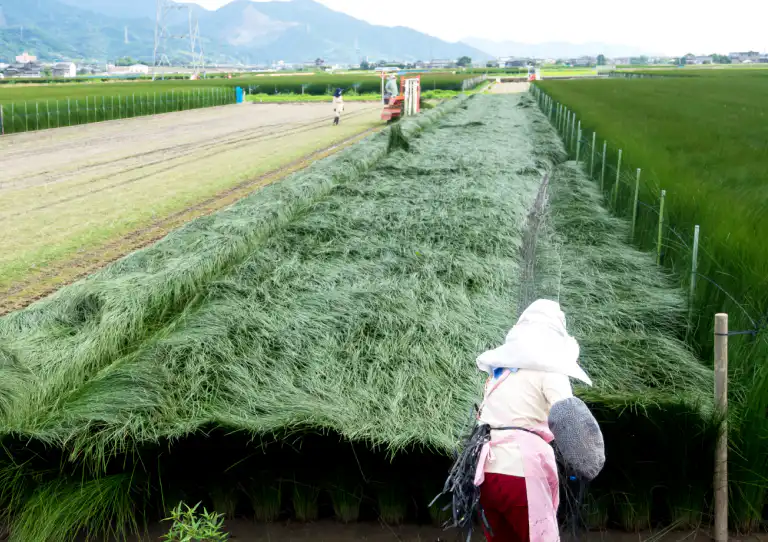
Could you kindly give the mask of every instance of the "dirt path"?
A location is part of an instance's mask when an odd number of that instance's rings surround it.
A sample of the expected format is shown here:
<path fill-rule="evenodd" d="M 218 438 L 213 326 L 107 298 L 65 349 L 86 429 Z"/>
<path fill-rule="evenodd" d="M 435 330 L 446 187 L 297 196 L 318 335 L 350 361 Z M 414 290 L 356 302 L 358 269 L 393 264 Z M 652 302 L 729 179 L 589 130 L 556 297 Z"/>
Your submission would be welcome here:
<path fill-rule="evenodd" d="M 229 106 L 15 135 L 0 139 L 0 314 L 21 307 L 162 236 L 187 221 L 230 204 L 257 188 L 335 151 L 354 140 L 361 134 L 381 126 L 378 104 L 349 103 L 341 127 L 331 126 L 328 104 L 282 104 Z"/>
<path fill-rule="evenodd" d="M 496 83 L 490 88 L 490 93 L 495 94 L 525 93 L 529 90 L 530 83 L 524 82 L 510 82 L 508 83 Z"/>

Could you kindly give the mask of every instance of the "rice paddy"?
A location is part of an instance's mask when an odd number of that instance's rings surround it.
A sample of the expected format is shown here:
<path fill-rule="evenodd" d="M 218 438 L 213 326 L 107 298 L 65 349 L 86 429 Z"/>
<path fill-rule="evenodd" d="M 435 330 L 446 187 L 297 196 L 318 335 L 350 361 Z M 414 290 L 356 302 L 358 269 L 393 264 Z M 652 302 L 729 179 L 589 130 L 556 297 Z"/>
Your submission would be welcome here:
<path fill-rule="evenodd" d="M 673 275 L 655 264 L 654 256 L 627 245 L 627 222 L 609 214 L 598 189 L 567 157 L 552 128 L 527 95 L 458 97 L 265 188 L 217 214 L 195 220 L 164 239 L 35 304 L 0 319 L 0 439 L 0 495 L 13 542 L 71 540 L 78 534 L 120 536 L 166 516 L 180 503 L 198 503 L 229 517 L 242 515 L 264 521 L 334 517 L 339 521 L 440 522 L 440 510 L 427 507 L 445 476 L 451 455 L 468 427 L 483 381 L 473 362 L 478 353 L 498 343 L 516 319 L 521 301 L 528 294 L 560 300 L 582 349 L 581 362 L 596 384 L 576 391 L 593 408 L 605 435 L 608 461 L 590 496 L 589 520 L 596 526 L 619 525 L 630 531 L 691 518 L 690 510 L 707 517 L 715 423 L 712 405 L 712 373 L 684 341 L 688 304 Z M 534 251 L 536 272 L 523 283 L 529 213 L 549 172 L 551 196 Z"/>

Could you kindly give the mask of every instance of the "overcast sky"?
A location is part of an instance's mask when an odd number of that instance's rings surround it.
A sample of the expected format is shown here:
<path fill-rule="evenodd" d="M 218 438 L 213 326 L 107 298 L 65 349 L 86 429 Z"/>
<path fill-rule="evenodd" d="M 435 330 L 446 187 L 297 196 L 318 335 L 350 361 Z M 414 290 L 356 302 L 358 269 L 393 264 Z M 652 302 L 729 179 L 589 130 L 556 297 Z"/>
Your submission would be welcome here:
<path fill-rule="evenodd" d="M 515 41 L 529 43 L 564 41 L 575 43 L 598 42 L 621 45 L 639 46 L 651 53 L 682 54 L 689 52 L 696 54 L 723 53 L 753 49 L 764 53 L 768 48 L 768 0 L 740 0 L 730 3 L 684 0 L 648 0 L 632 2 L 609 0 L 553 0 L 530 2 L 515 0 L 453 0 L 453 9 L 446 0 L 317 0 L 331 8 L 375 24 L 391 26 L 398 25 L 407 26 L 449 41 L 457 41 L 470 35 L 499 41 Z M 225 4 L 230 0 L 193 0 L 211 10 Z"/>

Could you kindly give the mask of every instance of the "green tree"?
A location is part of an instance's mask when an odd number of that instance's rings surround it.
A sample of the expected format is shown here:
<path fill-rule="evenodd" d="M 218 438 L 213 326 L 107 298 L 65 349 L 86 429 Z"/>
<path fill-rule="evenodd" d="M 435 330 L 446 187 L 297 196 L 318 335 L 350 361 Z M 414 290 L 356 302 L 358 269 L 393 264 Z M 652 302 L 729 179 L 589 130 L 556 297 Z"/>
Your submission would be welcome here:
<path fill-rule="evenodd" d="M 372 67 L 370 63 L 366 60 L 363 60 L 360 65 L 360 68 L 363 70 L 370 70 Z"/>
<path fill-rule="evenodd" d="M 117 59 L 115 63 L 116 66 L 129 66 L 137 64 L 137 60 L 136 62 L 132 57 L 128 56 L 124 57 L 122 57 Z"/>
<path fill-rule="evenodd" d="M 462 67 L 468 67 L 472 65 L 472 61 L 471 57 L 465 56 L 461 56 L 457 61 L 457 66 Z"/>
<path fill-rule="evenodd" d="M 604 55 L 603 54 L 599 54 L 597 57 L 597 64 L 598 66 L 602 66 L 606 65 L 606 59 Z"/>
<path fill-rule="evenodd" d="M 713 63 L 720 64 L 731 64 L 731 60 L 729 56 L 725 55 L 716 54 L 712 54 L 711 56 L 713 60 Z"/>

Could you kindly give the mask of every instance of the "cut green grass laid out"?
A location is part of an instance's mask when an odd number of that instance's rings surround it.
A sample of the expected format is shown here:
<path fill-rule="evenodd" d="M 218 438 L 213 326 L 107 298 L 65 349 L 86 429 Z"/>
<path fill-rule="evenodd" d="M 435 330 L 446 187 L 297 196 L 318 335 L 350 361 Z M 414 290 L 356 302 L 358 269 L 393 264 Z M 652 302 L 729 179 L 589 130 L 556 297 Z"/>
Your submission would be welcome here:
<path fill-rule="evenodd" d="M 0 319 L 4 379 L 0 379 L 0 425 L 7 452 L 0 491 L 12 503 L 12 541 L 68 540 L 78 528 L 99 529 L 62 491 L 78 492 L 77 486 L 60 486 L 65 475 L 89 485 L 107 474 L 129 478 L 130 500 L 108 501 L 101 513 L 116 528 L 133 528 L 171 482 L 158 466 L 164 455 L 212 428 L 255 437 L 221 473 L 204 471 L 212 463 L 187 457 L 209 494 L 260 452 L 260 437 L 300 448 L 300 435 L 314 432 L 358 443 L 343 466 L 366 474 L 362 448 L 392 457 L 450 454 L 471 421 L 470 413 L 484 382 L 474 365 L 476 355 L 499 342 L 517 317 L 522 237 L 544 174 L 563 158 L 562 146 L 528 97 L 480 95 L 456 100 L 398 125 L 411 148 L 388 153 L 389 133 L 383 133 L 249 197 L 226 210 L 191 223 L 154 246 L 137 253 L 27 309 Z M 577 388 L 603 425 L 610 460 L 595 490 L 645 496 L 648 488 L 662 486 L 672 501 L 683 477 L 697 490 L 711 482 L 711 374 L 677 338 L 683 297 L 650 257 L 620 242 L 627 225 L 607 215 L 590 183 L 566 166 L 553 173 L 551 206 L 537 250 L 537 293 L 562 300 L 572 330 L 583 346 L 582 362 L 597 384 L 594 389 Z M 381 490 L 381 478 L 362 483 L 336 484 L 345 497 L 334 496 L 315 470 L 278 473 L 295 518 L 309 522 L 324 512 L 326 497 L 340 519 L 355 519 L 357 503 L 378 502 L 378 515 L 396 522 L 404 513 Z M 444 472 L 434 470 L 435 480 L 414 480 L 418 515 L 438 521 L 440 513 L 425 506 L 437 492 Z M 279 514 L 279 499 L 246 488 L 244 496 L 268 518 Z M 27 520 L 43 506 L 62 507 L 61 520 L 43 530 Z M 18 464 L 28 460 L 27 470 L 11 475 L 10 455 Z M 233 511 L 232 499 L 218 497 L 223 514 Z M 47 456 L 30 456 L 45 445 Z"/>

